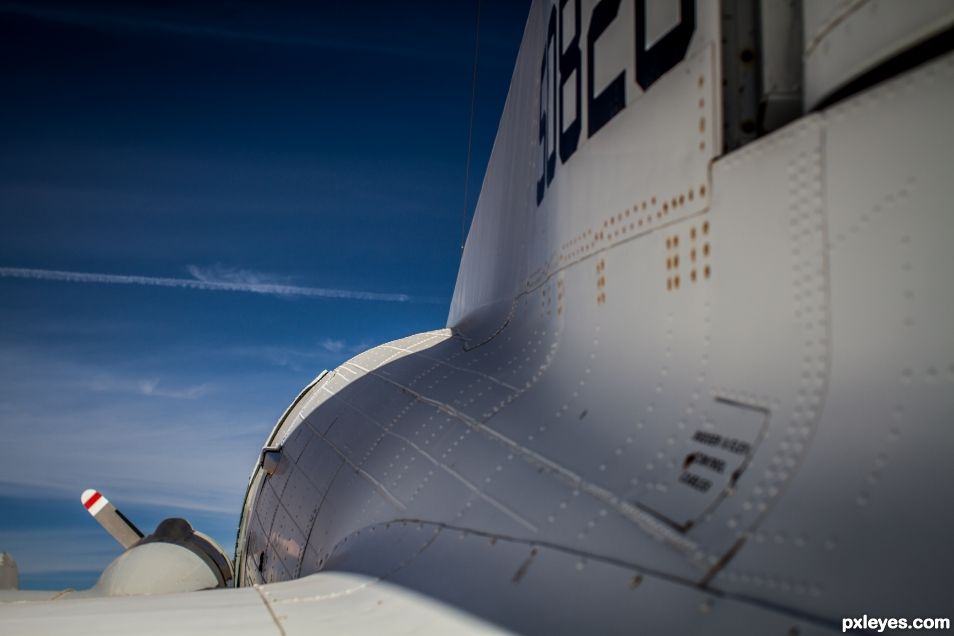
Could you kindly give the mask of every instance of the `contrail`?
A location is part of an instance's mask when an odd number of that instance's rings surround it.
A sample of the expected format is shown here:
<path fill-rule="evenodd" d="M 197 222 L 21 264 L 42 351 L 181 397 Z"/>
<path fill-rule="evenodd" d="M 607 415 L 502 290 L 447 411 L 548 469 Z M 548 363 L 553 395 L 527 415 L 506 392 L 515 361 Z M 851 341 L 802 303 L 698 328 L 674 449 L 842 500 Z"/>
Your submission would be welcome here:
<path fill-rule="evenodd" d="M 416 299 L 406 294 L 394 293 L 383 293 L 353 290 L 308 287 L 268 283 L 200 280 L 194 279 L 91 273 L 23 268 L 0 267 L 0 277 L 81 283 L 114 284 L 152 286 L 214 291 L 232 291 L 291 297 L 327 298 L 390 302 L 434 302 L 434 299 Z"/>

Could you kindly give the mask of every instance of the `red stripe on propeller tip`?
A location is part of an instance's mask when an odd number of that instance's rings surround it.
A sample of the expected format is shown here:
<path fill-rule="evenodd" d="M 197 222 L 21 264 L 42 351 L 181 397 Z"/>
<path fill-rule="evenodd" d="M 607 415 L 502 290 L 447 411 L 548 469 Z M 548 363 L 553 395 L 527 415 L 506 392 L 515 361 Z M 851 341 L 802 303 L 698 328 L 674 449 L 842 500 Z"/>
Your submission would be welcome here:
<path fill-rule="evenodd" d="M 102 495 L 97 491 L 84 503 L 85 508 L 88 510 L 100 499 Z"/>

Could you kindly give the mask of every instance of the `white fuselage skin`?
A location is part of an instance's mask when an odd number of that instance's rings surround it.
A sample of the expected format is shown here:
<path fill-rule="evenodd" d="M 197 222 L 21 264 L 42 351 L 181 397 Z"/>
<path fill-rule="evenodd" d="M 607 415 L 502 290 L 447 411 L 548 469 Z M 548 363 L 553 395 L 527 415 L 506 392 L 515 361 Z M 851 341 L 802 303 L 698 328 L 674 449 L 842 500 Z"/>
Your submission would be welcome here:
<path fill-rule="evenodd" d="M 801 90 L 807 115 L 730 153 L 724 152 L 722 24 L 717 3 L 561 2 L 534 2 L 459 275 L 447 329 L 392 342 L 361 354 L 307 388 L 272 433 L 282 457 L 273 475 L 253 474 L 239 538 L 238 570 L 241 583 L 264 583 L 331 569 L 373 575 L 440 599 L 510 629 L 534 633 L 631 632 L 635 624 L 649 633 L 802 633 L 840 629 L 843 616 L 945 616 L 954 579 L 949 541 L 954 519 L 943 490 L 954 478 L 947 456 L 954 442 L 954 286 L 951 149 L 954 145 L 954 58 L 948 52 L 820 110 L 826 98 L 891 57 L 951 25 L 950 3 L 804 2 Z"/>

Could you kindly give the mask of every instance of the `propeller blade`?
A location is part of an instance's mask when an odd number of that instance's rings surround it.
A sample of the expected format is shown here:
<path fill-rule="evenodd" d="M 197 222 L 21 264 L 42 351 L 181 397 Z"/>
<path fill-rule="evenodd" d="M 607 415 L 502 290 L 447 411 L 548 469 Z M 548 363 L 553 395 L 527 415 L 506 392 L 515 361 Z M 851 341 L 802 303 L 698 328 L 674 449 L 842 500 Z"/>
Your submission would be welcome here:
<path fill-rule="evenodd" d="M 81 494 L 81 501 L 86 509 L 97 522 L 115 539 L 125 548 L 127 549 L 138 542 L 143 536 L 142 532 L 97 490 L 87 489 Z"/>

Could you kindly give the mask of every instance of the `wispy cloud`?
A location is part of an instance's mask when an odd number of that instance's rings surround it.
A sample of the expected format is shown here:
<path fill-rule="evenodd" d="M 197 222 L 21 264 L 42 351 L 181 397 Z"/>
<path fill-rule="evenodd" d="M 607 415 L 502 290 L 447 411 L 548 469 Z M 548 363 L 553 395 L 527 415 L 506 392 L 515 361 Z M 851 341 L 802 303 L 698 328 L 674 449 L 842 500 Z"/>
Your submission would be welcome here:
<path fill-rule="evenodd" d="M 341 339 L 329 338 L 325 338 L 318 343 L 321 348 L 326 351 L 333 354 L 354 354 L 361 353 L 369 349 L 372 345 L 366 340 L 362 340 L 358 342 L 349 342 Z"/>
<path fill-rule="evenodd" d="M 22 408 L 16 408 L 9 414 L 30 425 L 15 448 L 0 448 L 0 459 L 4 466 L 0 479 L 6 482 L 0 491 L 46 492 L 75 497 L 82 488 L 94 486 L 114 494 L 117 501 L 162 507 L 170 511 L 189 510 L 211 513 L 235 514 L 240 507 L 243 486 L 273 417 L 250 423 L 237 419 L 242 415 L 199 404 L 198 411 L 149 407 L 131 397 L 115 404 L 91 408 L 76 404 L 73 416 L 45 412 L 32 417 Z M 17 433 L 11 426 L 3 426 L 0 430 L 8 437 Z"/>
<path fill-rule="evenodd" d="M 277 346 L 243 346 L 229 348 L 225 353 L 242 358 L 250 358 L 277 367 L 285 368 L 295 372 L 304 372 L 315 374 L 328 365 L 327 352 L 316 349 L 297 348 Z M 223 353 L 220 349 L 217 353 Z"/>
<path fill-rule="evenodd" d="M 152 286 L 210 291 L 227 291 L 253 293 L 286 297 L 297 297 L 390 302 L 438 302 L 431 298 L 417 298 L 401 293 L 387 293 L 358 290 L 311 287 L 265 282 L 261 276 L 257 276 L 245 270 L 233 270 L 229 273 L 189 266 L 189 270 L 194 278 L 178 278 L 112 274 L 8 267 L 0 267 L 0 277 L 78 283 L 110 284 Z"/>
<path fill-rule="evenodd" d="M 259 285 L 274 284 L 287 281 L 278 281 L 272 276 L 246 269 L 227 267 L 219 264 L 209 267 L 202 267 L 190 264 L 185 268 L 193 278 L 202 282 L 215 283 L 227 283 L 245 285 Z"/>
<path fill-rule="evenodd" d="M 181 510 L 237 515 L 250 468 L 263 441 L 288 398 L 284 388 L 260 381 L 255 385 L 262 396 L 250 398 L 240 393 L 247 379 L 217 378 L 214 392 L 208 386 L 186 381 L 169 387 L 155 380 L 123 379 L 124 369 L 76 359 L 59 349 L 54 356 L 42 349 L 0 347 L 0 437 L 17 440 L 16 445 L 0 445 L 0 496 L 20 492 L 75 497 L 80 490 L 91 485 L 112 493 L 116 501 L 161 507 L 172 513 Z"/>
<path fill-rule="evenodd" d="M 367 339 L 353 342 L 344 339 L 328 337 L 318 341 L 316 345 L 304 343 L 298 346 L 251 346 L 233 347 L 224 352 L 233 356 L 258 360 L 270 365 L 313 376 L 323 369 L 333 368 L 352 355 L 365 351 L 372 346 Z M 221 349 L 215 353 L 223 353 Z"/>
<path fill-rule="evenodd" d="M 92 380 L 89 385 L 90 389 L 97 392 L 124 393 L 153 397 L 194 400 L 207 395 L 211 390 L 211 386 L 205 383 L 196 385 L 174 388 L 160 386 L 161 382 L 158 378 L 143 379 L 138 381 L 106 377 Z"/>
<path fill-rule="evenodd" d="M 324 350 L 333 353 L 339 353 L 345 350 L 346 344 L 343 340 L 337 339 L 326 338 L 319 343 Z"/>

